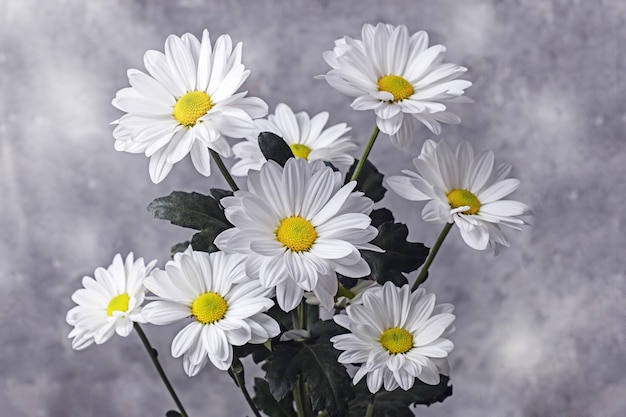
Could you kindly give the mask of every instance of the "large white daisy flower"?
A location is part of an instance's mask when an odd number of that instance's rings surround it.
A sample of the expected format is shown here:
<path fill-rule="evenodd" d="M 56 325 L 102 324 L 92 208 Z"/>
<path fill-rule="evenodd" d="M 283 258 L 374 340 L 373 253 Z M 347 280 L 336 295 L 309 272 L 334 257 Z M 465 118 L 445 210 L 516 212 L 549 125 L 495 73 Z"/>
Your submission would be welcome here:
<path fill-rule="evenodd" d="M 472 82 L 465 80 L 456 80 L 467 69 L 456 64 L 442 63 L 446 48 L 441 45 L 428 46 L 428 34 L 422 30 L 410 36 L 405 25 L 396 26 L 380 23 L 375 27 L 369 24 L 362 27 L 362 40 L 356 40 L 346 36 L 336 41 L 334 50 L 325 52 L 324 59 L 332 68 L 324 77 L 333 88 L 349 96 L 356 97 L 351 105 L 354 110 L 375 110 L 379 130 L 389 135 L 393 143 L 400 148 L 406 147 L 412 139 L 415 120 L 424 124 L 436 135 L 441 132 L 441 123 L 458 124 L 461 118 L 447 110 L 445 102 L 467 102 L 472 101 L 462 96 Z"/>
<path fill-rule="evenodd" d="M 254 121 L 257 130 L 256 134 L 233 146 L 233 151 L 236 157 L 242 159 L 231 168 L 231 174 L 244 177 L 250 169 L 259 170 L 266 161 L 259 147 L 257 135 L 261 132 L 270 132 L 282 137 L 290 147 L 295 157 L 302 158 L 310 161 L 317 160 L 327 161 L 336 164 L 351 164 L 355 159 L 350 155 L 358 146 L 347 136 L 343 136 L 352 129 L 344 123 L 334 125 L 328 128 L 324 129 L 329 117 L 327 112 L 319 113 L 312 118 L 305 112 L 294 113 L 290 107 L 282 103 L 276 107 L 275 115 L 269 115 L 267 119 L 258 119 Z"/>
<path fill-rule="evenodd" d="M 511 200 L 501 200 L 518 188 L 520 181 L 512 178 L 506 178 L 512 166 L 504 164 L 494 170 L 494 154 L 490 150 L 475 156 L 471 145 L 467 142 L 460 143 L 455 152 L 443 141 L 437 143 L 429 139 L 424 143 L 421 154 L 413 160 L 417 173 L 403 169 L 404 176 L 392 176 L 387 179 L 388 186 L 405 199 L 416 201 L 428 201 L 422 212 L 422 217 L 426 221 L 457 224 L 464 241 L 471 247 L 478 250 L 483 250 L 492 245 L 496 251 L 502 246 L 510 246 L 500 227 L 505 226 L 518 230 L 525 222 L 517 217 L 530 211 L 528 206 L 520 202 Z"/>
<path fill-rule="evenodd" d="M 344 312 L 334 316 L 334 321 L 351 332 L 335 336 L 330 339 L 336 349 L 343 351 L 337 361 L 346 364 L 361 364 L 353 379 L 354 385 L 367 375 L 367 385 L 370 392 L 377 393 L 383 385 L 385 390 L 391 391 L 399 387 L 406 391 L 413 386 L 416 378 L 428 384 L 435 385 L 440 382 L 440 374 L 448 375 L 449 371 L 447 356 L 455 345 L 445 337 L 454 330 L 452 323 L 455 318 L 452 304 L 435 305 L 435 294 L 427 294 L 421 288 L 412 293 L 407 284 L 400 288 L 388 281 L 380 288 L 370 289 L 364 293 L 362 303 L 348 306 Z"/>
<path fill-rule="evenodd" d="M 145 293 L 144 280 L 151 272 L 157 260 L 145 265 L 142 257 L 134 260 L 132 251 L 123 262 L 120 254 L 116 254 L 111 265 L 106 269 L 100 267 L 95 270 L 95 279 L 87 276 L 83 277 L 82 283 L 84 287 L 73 293 L 72 300 L 78 305 L 69 310 L 66 316 L 67 323 L 74 327 L 67 337 L 72 338 L 72 349 L 81 350 L 94 343 L 101 344 L 107 341 L 116 333 L 124 338 L 132 332 L 134 322 L 145 322 L 141 313 L 141 305 L 144 300 Z"/>
<path fill-rule="evenodd" d="M 280 330 L 278 323 L 264 312 L 273 306 L 274 302 L 269 298 L 271 290 L 261 287 L 257 280 L 249 280 L 245 273 L 242 256 L 219 252 L 209 253 L 193 251 L 190 246 L 184 253 L 177 253 L 173 260 L 166 264 L 165 271 L 157 270 L 145 282 L 146 287 L 160 299 L 144 306 L 143 313 L 148 322 L 158 325 L 164 325 L 191 318 L 190 323 L 179 332 L 172 342 L 171 350 L 172 356 L 176 358 L 183 356 L 183 367 L 188 376 L 196 375 L 206 364 L 208 358 L 219 370 L 227 370 L 231 365 L 233 358 L 233 346 L 241 346 L 248 343 L 260 344 L 279 334 Z"/>
<path fill-rule="evenodd" d="M 357 249 L 380 250 L 369 243 L 377 234 L 377 229 L 371 226 L 369 214 L 374 203 L 360 192 L 353 192 L 356 185 L 354 181 L 344 185 L 341 172 L 335 172 L 321 161 L 308 162 L 304 159 L 292 158 L 286 162 L 284 169 L 274 161 L 269 161 L 258 171 L 250 171 L 248 178 L 248 191 L 236 191 L 232 197 L 225 197 L 221 201 L 225 208 L 225 215 L 235 227 L 222 232 L 214 241 L 221 250 L 247 254 L 246 270 L 251 277 L 260 279 L 261 284 L 267 288 L 276 288 L 276 295 L 279 306 L 285 311 L 290 311 L 301 301 L 304 291 L 312 291 L 325 309 L 331 309 L 338 286 L 336 273 L 356 278 L 370 274 L 370 268 Z"/>
<path fill-rule="evenodd" d="M 254 133 L 253 119 L 266 116 L 268 106 L 259 98 L 245 97 L 247 92 L 236 92 L 247 78 L 249 73 L 241 62 L 242 43 L 233 46 L 229 35 L 220 35 L 212 49 L 208 31 L 204 30 L 201 42 L 194 35 L 187 33 L 180 37 L 170 34 L 165 43 L 165 53 L 149 50 L 144 54 L 144 63 L 148 74 L 135 69 L 128 70 L 128 76 L 131 86 L 117 92 L 113 105 L 127 114 L 114 122 L 118 125 L 113 133 L 117 150 L 135 153 L 143 153 L 150 158 L 149 173 L 154 184 L 162 181 L 172 169 L 173 165 L 190 153 L 193 164 L 199 173 L 208 177 L 211 173 L 209 148 L 226 157 L 231 156 L 231 149 L 224 137 L 242 138 Z"/>

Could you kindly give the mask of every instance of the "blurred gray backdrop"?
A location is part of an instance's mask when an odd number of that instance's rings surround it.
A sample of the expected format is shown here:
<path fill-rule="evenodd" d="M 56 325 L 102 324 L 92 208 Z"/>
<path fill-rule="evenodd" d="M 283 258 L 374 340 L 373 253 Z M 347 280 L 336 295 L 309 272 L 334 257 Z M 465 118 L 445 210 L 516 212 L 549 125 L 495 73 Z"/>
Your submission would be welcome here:
<path fill-rule="evenodd" d="M 252 72 L 244 88 L 267 101 L 271 110 L 282 101 L 297 111 L 330 111 L 330 124 L 345 122 L 353 127 L 352 134 L 363 146 L 373 126 L 373 113 L 351 111 L 349 99 L 313 77 L 329 70 L 321 55 L 342 35 L 359 37 L 362 24 L 381 21 L 429 31 L 431 42 L 448 46 L 447 60 L 467 66 L 474 85 L 466 92 L 476 103 L 454 107 L 464 122 L 458 126 L 445 126 L 441 137 L 454 144 L 466 138 L 478 149 L 493 149 L 498 161 L 514 164 L 513 176 L 523 181 L 515 197 L 534 209 L 533 227 L 521 233 L 509 233 L 513 246 L 497 257 L 468 248 L 455 230 L 445 243 L 425 286 L 443 302 L 455 303 L 457 317 L 451 361 L 454 395 L 443 403 L 416 409 L 417 416 L 510 417 L 617 417 L 626 415 L 625 253 L 626 159 L 625 2 L 616 0 L 427 1 L 423 0 L 160 1 L 0 0 L 0 415 L 15 417 L 82 416 L 163 416 L 173 405 L 135 334 L 78 352 L 71 351 L 65 314 L 73 305 L 69 297 L 98 266 L 107 266 L 116 252 L 158 260 L 163 267 L 172 244 L 189 238 L 192 232 L 152 218 L 145 208 L 151 200 L 177 190 L 205 192 L 212 187 L 228 188 L 218 175 L 207 179 L 197 174 L 187 158 L 158 186 L 149 181 L 147 157 L 115 152 L 109 123 L 121 114 L 109 104 L 117 90 L 127 85 L 126 68 L 142 68 L 145 49 L 162 50 L 166 35 L 209 30 L 213 39 L 225 32 L 244 45 L 244 63 Z M 225 417 L 251 415 L 230 377 L 209 366 L 195 378 L 185 376 L 181 362 L 168 356 L 171 340 L 181 326 L 146 327 L 191 416 Z M 410 167 L 424 140 L 433 136 L 423 127 L 408 153 L 396 150 L 383 135 L 376 145 L 371 159 L 388 176 Z M 410 239 L 432 245 L 441 227 L 420 221 L 421 204 L 406 202 L 389 192 L 383 201 L 411 229 Z"/>

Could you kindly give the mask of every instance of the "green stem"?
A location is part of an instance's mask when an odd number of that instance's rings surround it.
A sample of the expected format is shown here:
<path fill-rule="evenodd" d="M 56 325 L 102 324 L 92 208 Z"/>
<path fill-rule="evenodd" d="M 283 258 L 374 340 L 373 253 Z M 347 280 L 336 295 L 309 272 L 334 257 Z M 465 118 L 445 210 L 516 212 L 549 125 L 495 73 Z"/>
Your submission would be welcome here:
<path fill-rule="evenodd" d="M 296 409 L 298 417 L 310 417 L 311 415 L 312 408 L 307 387 L 301 375 L 299 375 L 293 390 L 293 394 L 296 405 Z M 292 310 L 292 321 L 294 330 L 303 329 L 305 321 L 305 310 L 306 306 L 304 302 L 301 302 L 296 309 Z"/>
<path fill-rule="evenodd" d="M 359 160 L 351 178 L 351 181 L 356 181 L 365 163 L 377 137 L 379 132 L 378 125 L 373 130 L 369 140 L 364 149 L 360 159 Z"/>
<path fill-rule="evenodd" d="M 368 400 L 368 404 L 365 417 L 372 417 L 373 415 L 374 410 L 375 406 L 376 394 L 373 394 Z"/>
<path fill-rule="evenodd" d="M 413 285 L 411 290 L 414 291 L 417 289 L 420 284 L 424 282 L 427 276 L 429 268 L 438 252 L 444 240 L 454 224 L 455 223 L 446 223 L 438 238 L 434 245 L 431 249 L 427 258 L 420 272 Z"/>
<path fill-rule="evenodd" d="M 224 164 L 219 154 L 213 150 L 209 149 L 211 156 L 221 172 L 233 192 L 239 190 L 239 188 L 235 182 L 233 178 Z"/>
<path fill-rule="evenodd" d="M 232 365 L 230 371 L 236 380 L 236 384 L 240 389 L 242 391 L 243 395 L 253 412 L 256 417 L 262 417 L 252 398 L 250 396 L 245 386 L 245 381 L 241 373 L 237 372 Z"/>
<path fill-rule="evenodd" d="M 151 345 L 146 335 L 143 331 L 139 324 L 135 322 L 134 327 L 149 355 L 158 373 L 178 408 L 180 413 L 184 417 L 189 417 L 185 410 L 175 391 L 172 386 L 167 377 L 157 357 L 157 352 Z"/>

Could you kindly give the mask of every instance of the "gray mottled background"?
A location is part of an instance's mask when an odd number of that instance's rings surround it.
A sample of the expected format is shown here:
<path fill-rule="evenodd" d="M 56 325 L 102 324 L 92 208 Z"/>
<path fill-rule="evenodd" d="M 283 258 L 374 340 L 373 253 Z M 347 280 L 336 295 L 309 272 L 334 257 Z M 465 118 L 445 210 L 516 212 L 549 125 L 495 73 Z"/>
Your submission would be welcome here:
<path fill-rule="evenodd" d="M 109 122 L 121 115 L 109 103 L 117 90 L 127 85 L 126 68 L 142 68 L 144 50 L 162 48 L 167 34 L 210 30 L 214 38 L 223 32 L 244 43 L 244 62 L 252 72 L 245 86 L 251 95 L 263 97 L 272 109 L 280 102 L 311 113 L 331 111 L 330 123 L 347 122 L 362 145 L 373 127 L 373 114 L 351 111 L 348 99 L 313 77 L 328 70 L 320 55 L 341 35 L 359 36 L 362 23 L 383 21 L 429 31 L 432 41 L 448 46 L 448 60 L 467 66 L 474 85 L 467 91 L 476 104 L 456 106 L 464 122 L 459 126 L 446 126 L 442 137 L 455 144 L 466 138 L 478 149 L 493 148 L 499 161 L 510 161 L 523 184 L 514 196 L 534 207 L 533 229 L 511 235 L 512 247 L 497 257 L 466 247 L 455 230 L 445 244 L 425 287 L 457 307 L 456 347 L 451 356 L 454 395 L 441 404 L 416 410 L 420 416 L 506 417 L 616 417 L 626 415 L 626 376 L 624 287 L 626 242 L 624 237 L 626 96 L 624 44 L 626 4 L 619 0 L 351 1 L 311 0 L 277 1 L 158 1 L 0 0 L 0 416 L 161 416 L 173 406 L 134 334 L 79 352 L 71 351 L 65 316 L 81 277 L 109 264 L 117 251 L 166 262 L 171 244 L 190 238 L 191 232 L 154 219 L 144 208 L 151 200 L 177 190 L 206 192 L 210 187 L 226 187 L 221 178 L 197 176 L 188 158 L 177 166 L 164 182 L 156 186 L 149 181 L 147 157 L 115 152 Z M 168 356 L 171 339 L 180 326 L 146 328 L 192 416 L 241 416 L 250 414 L 230 378 L 209 367 L 192 380 L 184 375 L 181 362 Z M 406 202 L 390 194 L 383 200 L 410 229 L 412 239 L 431 245 L 440 228 L 419 221 L 420 204 Z M 376 144 L 372 159 L 385 174 L 397 174 L 419 151 L 422 140 L 432 136 L 422 128 L 408 154 L 397 151 L 384 137 Z"/>

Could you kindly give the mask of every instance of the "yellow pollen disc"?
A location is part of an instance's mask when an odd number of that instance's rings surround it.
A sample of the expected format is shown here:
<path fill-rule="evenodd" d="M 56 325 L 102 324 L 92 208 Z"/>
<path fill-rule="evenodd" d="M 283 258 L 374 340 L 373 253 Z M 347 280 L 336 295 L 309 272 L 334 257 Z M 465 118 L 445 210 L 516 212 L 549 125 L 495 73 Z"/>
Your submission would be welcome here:
<path fill-rule="evenodd" d="M 384 91 L 388 92 L 392 94 L 394 98 L 394 102 L 401 101 L 408 98 L 414 94 L 414 90 L 412 84 L 402 77 L 394 75 L 388 75 L 381 77 L 378 81 L 378 85 L 379 91 Z"/>
<path fill-rule="evenodd" d="M 189 128 L 194 126 L 199 118 L 203 116 L 212 108 L 212 104 L 209 95 L 201 91 L 191 91 L 179 98 L 174 107 L 173 117 L 182 125 Z"/>
<path fill-rule="evenodd" d="M 404 329 L 400 328 L 391 328 L 382 333 L 380 340 L 381 345 L 389 352 L 392 354 L 402 354 L 408 352 L 413 346 L 413 335 Z"/>
<path fill-rule="evenodd" d="M 214 292 L 208 292 L 201 295 L 194 300 L 191 307 L 192 313 L 196 320 L 204 324 L 211 324 L 223 318 L 228 308 L 228 305 L 225 299 L 220 295 Z"/>
<path fill-rule="evenodd" d="M 308 155 L 310 154 L 311 150 L 312 149 L 307 146 L 302 144 L 291 144 L 293 145 L 289 145 L 295 157 L 301 158 L 307 160 L 308 160 Z"/>
<path fill-rule="evenodd" d="M 463 213 L 467 214 L 475 215 L 480 211 L 481 204 L 477 197 L 471 192 L 463 189 L 454 189 L 447 194 L 447 196 L 449 203 L 452 208 L 456 208 L 464 206 L 469 206 L 470 208 Z"/>
<path fill-rule="evenodd" d="M 277 240 L 292 251 L 296 252 L 309 251 L 317 238 L 317 234 L 313 225 L 307 220 L 299 216 L 292 216 L 283 219 L 279 225 L 275 232 Z"/>
<path fill-rule="evenodd" d="M 107 307 L 107 315 L 112 316 L 114 311 L 120 311 L 124 312 L 128 310 L 130 297 L 127 293 L 123 293 L 112 298 Z"/>

